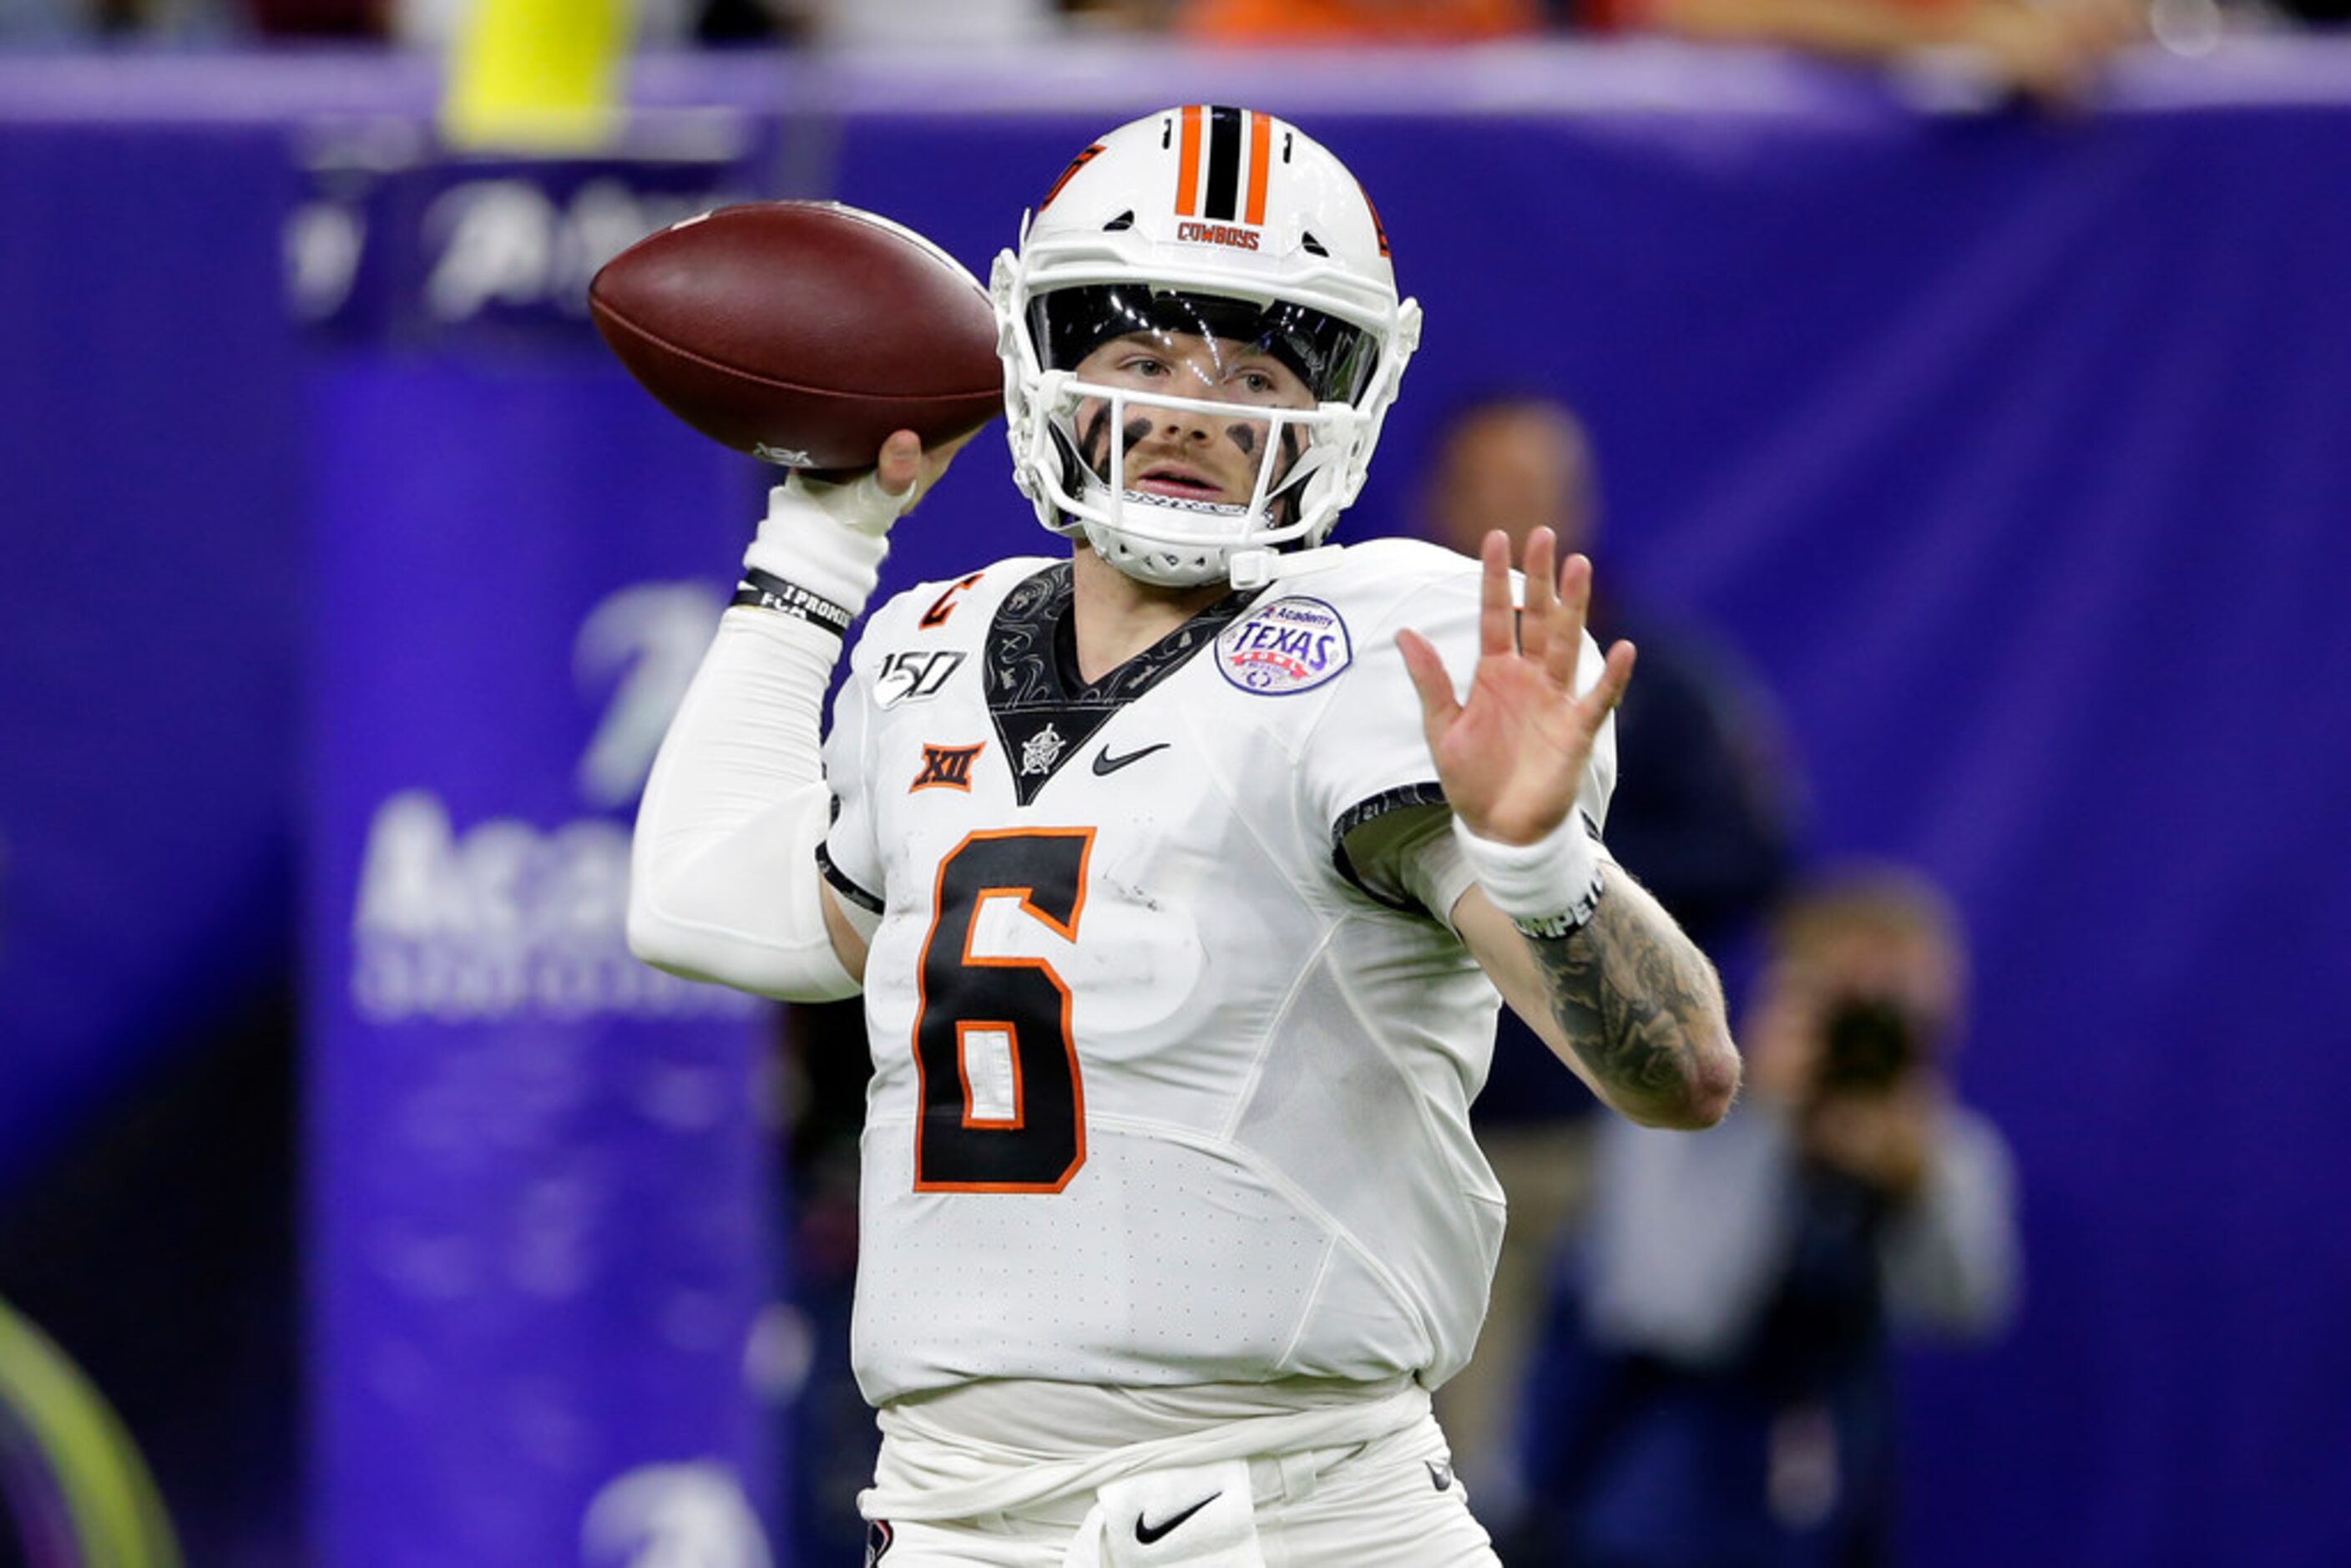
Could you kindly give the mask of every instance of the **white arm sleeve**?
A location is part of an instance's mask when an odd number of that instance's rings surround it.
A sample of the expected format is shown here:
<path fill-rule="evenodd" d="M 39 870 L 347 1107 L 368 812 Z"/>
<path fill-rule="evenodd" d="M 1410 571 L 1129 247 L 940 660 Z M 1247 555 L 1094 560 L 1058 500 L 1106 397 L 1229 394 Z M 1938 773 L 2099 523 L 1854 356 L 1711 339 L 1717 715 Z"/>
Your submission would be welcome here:
<path fill-rule="evenodd" d="M 841 964 L 826 926 L 817 853 L 828 824 L 831 801 L 820 762 L 820 707 L 841 639 L 828 630 L 759 610 L 729 610 L 661 748 L 642 803 L 632 849 L 627 939 L 638 958 L 670 972 L 789 1000 L 831 1000 L 857 994 L 860 987 Z"/>
<path fill-rule="evenodd" d="M 818 859 L 832 810 L 820 751 L 821 706 L 843 640 L 830 628 L 770 610 L 740 606 L 727 612 L 663 743 L 642 803 L 632 847 L 627 940 L 637 957 L 666 971 L 783 999 L 817 1002 L 856 995 L 860 988 L 834 952 Z M 884 497 L 870 478 L 848 486 L 810 487 L 797 476 L 777 490 L 746 567 L 780 577 L 855 614 L 871 592 L 885 549 L 881 532 L 914 498 Z"/>

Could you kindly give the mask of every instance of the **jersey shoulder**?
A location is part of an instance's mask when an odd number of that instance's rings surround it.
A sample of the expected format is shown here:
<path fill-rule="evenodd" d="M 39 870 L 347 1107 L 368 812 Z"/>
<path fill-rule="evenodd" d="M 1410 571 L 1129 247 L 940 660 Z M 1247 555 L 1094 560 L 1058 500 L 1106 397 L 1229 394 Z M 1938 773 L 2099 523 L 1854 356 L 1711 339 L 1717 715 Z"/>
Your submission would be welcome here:
<path fill-rule="evenodd" d="M 1480 569 L 1478 561 L 1435 543 L 1406 538 L 1381 538 L 1349 545 L 1341 551 L 1338 563 L 1323 571 L 1301 576 L 1282 586 L 1284 591 L 1328 600 L 1353 620 L 1369 626 L 1404 609 L 1476 599 Z"/>

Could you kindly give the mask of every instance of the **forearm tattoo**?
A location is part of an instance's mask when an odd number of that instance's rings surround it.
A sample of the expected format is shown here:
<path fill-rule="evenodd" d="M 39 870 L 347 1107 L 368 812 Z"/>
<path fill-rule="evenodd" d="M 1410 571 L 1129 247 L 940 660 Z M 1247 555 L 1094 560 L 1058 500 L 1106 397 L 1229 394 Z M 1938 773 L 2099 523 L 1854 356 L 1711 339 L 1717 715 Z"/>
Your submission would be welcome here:
<path fill-rule="evenodd" d="M 1584 927 L 1561 939 L 1528 939 L 1544 975 L 1552 1013 L 1587 1067 L 1613 1094 L 1631 1106 L 1672 1104 L 1687 1098 L 1699 1073 L 1712 1030 L 1708 1019 L 1719 1010 L 1719 989 L 1708 963 L 1680 933 L 1650 918 L 1650 908 L 1612 872 L 1613 886 Z"/>

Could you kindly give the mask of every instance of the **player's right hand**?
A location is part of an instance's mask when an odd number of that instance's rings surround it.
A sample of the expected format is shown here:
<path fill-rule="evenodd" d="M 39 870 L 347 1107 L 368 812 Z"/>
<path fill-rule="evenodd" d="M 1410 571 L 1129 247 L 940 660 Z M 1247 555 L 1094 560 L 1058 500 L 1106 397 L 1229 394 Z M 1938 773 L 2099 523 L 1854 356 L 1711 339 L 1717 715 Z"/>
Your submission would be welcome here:
<path fill-rule="evenodd" d="M 876 475 L 883 490 L 893 497 L 904 496 L 919 483 L 918 494 L 927 493 L 939 482 L 954 458 L 977 432 L 970 432 L 925 452 L 918 435 L 911 430 L 899 430 L 885 440 L 877 457 Z"/>
<path fill-rule="evenodd" d="M 916 433 L 902 429 L 884 440 L 873 468 L 820 477 L 803 470 L 791 470 L 781 490 L 804 515 L 810 507 L 852 531 L 880 539 L 944 475 L 954 456 L 970 438 L 969 434 L 925 452 Z"/>

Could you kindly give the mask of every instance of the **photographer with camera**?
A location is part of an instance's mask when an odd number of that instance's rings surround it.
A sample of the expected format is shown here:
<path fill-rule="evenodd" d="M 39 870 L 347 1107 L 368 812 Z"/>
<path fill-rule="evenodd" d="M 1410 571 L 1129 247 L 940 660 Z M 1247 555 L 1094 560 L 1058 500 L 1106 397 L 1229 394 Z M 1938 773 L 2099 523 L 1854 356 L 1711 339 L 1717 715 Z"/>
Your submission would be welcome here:
<path fill-rule="evenodd" d="M 1988 1338 L 2007 1323 L 2018 1288 L 2013 1186 L 2006 1146 L 1990 1124 L 1954 1102 L 1945 1065 L 1957 1039 L 1967 976 L 1962 933 L 1948 900 L 1924 878 L 1896 868 L 1863 865 L 1809 879 L 1776 912 L 1746 1030 L 1750 1094 L 1722 1125 L 1701 1136 L 1664 1140 L 1630 1126 L 1602 1133 L 1590 1220 L 1529 1394 L 1523 1433 L 1529 1503 L 1507 1561 L 1591 1565 L 1884 1563 L 1894 1560 L 1896 1415 L 1891 1354 L 1897 1337 Z"/>

